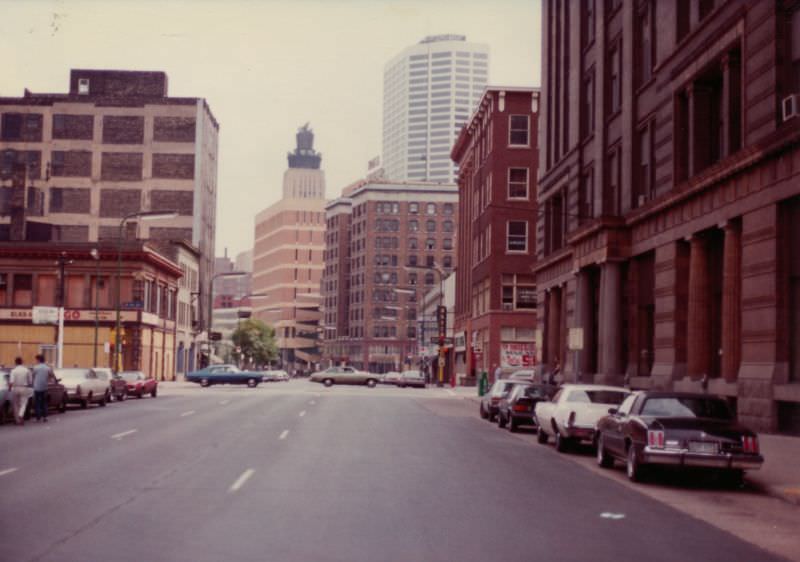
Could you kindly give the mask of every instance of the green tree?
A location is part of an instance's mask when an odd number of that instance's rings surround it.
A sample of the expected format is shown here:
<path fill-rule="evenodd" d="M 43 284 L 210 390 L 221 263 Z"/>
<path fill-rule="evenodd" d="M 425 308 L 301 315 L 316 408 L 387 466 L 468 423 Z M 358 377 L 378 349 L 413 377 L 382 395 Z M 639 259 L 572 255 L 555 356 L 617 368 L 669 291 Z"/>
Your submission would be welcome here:
<path fill-rule="evenodd" d="M 275 341 L 275 330 L 258 319 L 251 319 L 241 322 L 230 338 L 235 346 L 233 356 L 239 364 L 249 362 L 259 367 L 266 365 L 271 361 L 277 358 L 278 353 Z"/>

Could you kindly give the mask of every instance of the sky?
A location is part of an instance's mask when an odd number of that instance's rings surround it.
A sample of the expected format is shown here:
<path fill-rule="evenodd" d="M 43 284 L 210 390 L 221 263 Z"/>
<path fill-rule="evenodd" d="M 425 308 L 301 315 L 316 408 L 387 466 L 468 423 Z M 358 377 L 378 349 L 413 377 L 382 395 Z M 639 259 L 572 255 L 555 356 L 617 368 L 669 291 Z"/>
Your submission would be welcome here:
<path fill-rule="evenodd" d="M 328 198 L 338 197 L 343 187 L 365 176 L 368 161 L 381 153 L 383 67 L 394 55 L 428 35 L 466 34 L 467 40 L 490 45 L 489 85 L 532 86 L 540 85 L 540 0 L 90 0 L 0 0 L 0 49 L 4 68 L 0 76 L 0 96 L 21 96 L 25 88 L 38 93 L 67 93 L 70 68 L 92 68 L 166 71 L 170 96 L 205 97 L 220 125 L 216 249 L 231 256 L 252 247 L 254 215 L 280 198 L 287 151 L 294 149 L 296 129 L 308 121 L 315 134 L 315 149 L 321 152 Z"/>

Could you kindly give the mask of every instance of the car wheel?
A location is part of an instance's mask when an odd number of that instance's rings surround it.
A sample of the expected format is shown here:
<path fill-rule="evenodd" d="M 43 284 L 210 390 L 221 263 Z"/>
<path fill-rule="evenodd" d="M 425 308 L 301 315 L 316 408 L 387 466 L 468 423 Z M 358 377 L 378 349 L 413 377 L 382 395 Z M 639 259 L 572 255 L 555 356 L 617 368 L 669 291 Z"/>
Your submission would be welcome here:
<path fill-rule="evenodd" d="M 372 379 L 368 379 L 366 383 L 366 384 L 369 388 L 373 388 L 377 385 L 376 380 Z"/>
<path fill-rule="evenodd" d="M 205 378 L 202 378 L 200 382 L 201 387 L 206 387 L 210 386 L 210 382 L 209 379 Z"/>
<path fill-rule="evenodd" d="M 516 421 L 512 416 L 509 420 L 508 424 L 508 428 L 509 432 L 514 433 L 517 431 L 517 423 Z"/>
<path fill-rule="evenodd" d="M 154 386 L 152 392 L 151 391 L 151 396 L 152 398 L 156 398 L 157 396 L 157 386 Z"/>
<path fill-rule="evenodd" d="M 328 378 L 324 380 L 323 383 L 326 387 L 329 387 L 333 385 L 334 383 L 333 379 Z"/>
<path fill-rule="evenodd" d="M 398 383 L 397 386 L 400 388 L 405 388 L 405 386 L 407 385 L 403 384 Z"/>
<path fill-rule="evenodd" d="M 644 469 L 642 465 L 639 461 L 635 446 L 631 444 L 628 449 L 626 465 L 626 471 L 629 479 L 634 482 L 642 482 L 644 474 Z"/>
<path fill-rule="evenodd" d="M 488 417 L 488 415 L 484 408 L 483 402 L 482 404 L 481 402 L 479 410 L 479 414 L 482 419 L 487 419 Z"/>
<path fill-rule="evenodd" d="M 505 428 L 506 424 L 506 420 L 505 419 L 501 413 L 498 413 L 497 418 L 497 424 L 500 429 Z"/>
<path fill-rule="evenodd" d="M 87 409 L 90 403 L 92 396 L 91 392 L 86 398 L 83 398 L 80 405 L 81 409 Z"/>
<path fill-rule="evenodd" d="M 490 409 L 487 413 L 488 414 L 487 418 L 489 422 L 494 423 L 496 420 L 496 414 L 493 414 Z"/>
<path fill-rule="evenodd" d="M 62 394 L 62 399 L 57 410 L 61 413 L 62 413 L 66 412 L 67 408 L 67 402 L 68 402 L 66 393 Z"/>
<path fill-rule="evenodd" d="M 257 386 L 257 382 L 255 379 L 251 378 L 247 380 L 247 386 L 250 388 L 254 388 Z"/>
<path fill-rule="evenodd" d="M 119 395 L 118 400 L 121 401 L 125 401 L 127 398 L 127 388 L 123 390 L 123 392 Z"/>
<path fill-rule="evenodd" d="M 558 452 L 562 453 L 566 452 L 569 447 L 569 440 L 565 437 L 562 436 L 560 432 L 556 429 L 555 436 L 555 447 Z"/>
<path fill-rule="evenodd" d="M 542 430 L 544 429 L 540 427 L 538 428 L 537 437 L 537 442 L 540 444 L 547 444 L 548 440 L 548 436 L 544 430 Z"/>
<path fill-rule="evenodd" d="M 137 399 L 141 399 L 143 396 L 143 391 L 141 387 L 138 387 L 136 395 Z"/>
<path fill-rule="evenodd" d="M 108 393 L 106 392 L 103 396 L 99 402 L 99 404 L 101 407 L 105 407 L 107 403 L 108 397 Z"/>
<path fill-rule="evenodd" d="M 597 442 L 597 450 L 596 459 L 598 466 L 605 468 L 609 468 L 613 467 L 614 462 L 612 456 L 608 454 L 605 448 L 603 440 L 602 434 L 599 434 Z"/>

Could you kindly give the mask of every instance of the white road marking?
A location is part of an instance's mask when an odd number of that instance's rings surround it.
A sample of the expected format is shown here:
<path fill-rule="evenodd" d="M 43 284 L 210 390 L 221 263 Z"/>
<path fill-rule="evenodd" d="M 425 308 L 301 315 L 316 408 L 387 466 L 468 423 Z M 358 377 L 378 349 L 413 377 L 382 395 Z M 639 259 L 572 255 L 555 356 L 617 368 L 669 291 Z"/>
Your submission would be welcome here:
<path fill-rule="evenodd" d="M 305 410 L 299 413 L 300 418 L 301 417 L 305 416 L 306 412 Z"/>
<path fill-rule="evenodd" d="M 600 514 L 601 519 L 602 518 L 616 520 L 624 519 L 626 514 L 620 513 L 604 512 Z"/>
<path fill-rule="evenodd" d="M 3 476 L 14 472 L 18 470 L 17 468 L 8 468 L 10 469 L 5 469 L 1 471 L 0 472 L 0 476 Z"/>
<path fill-rule="evenodd" d="M 281 434 L 279 438 L 281 440 L 285 440 L 289 433 L 289 430 L 284 430 Z"/>
<path fill-rule="evenodd" d="M 253 469 L 246 469 L 240 476 L 231 486 L 228 491 L 231 493 L 238 491 L 254 473 L 256 471 Z"/>
<path fill-rule="evenodd" d="M 449 389 L 446 389 L 446 391 L 449 395 L 454 396 L 456 396 L 456 393 L 453 391 Z"/>
<path fill-rule="evenodd" d="M 184 417 L 189 416 L 194 414 L 195 412 L 194 410 L 190 410 L 190 411 L 185 412 L 180 415 L 180 417 Z"/>
<path fill-rule="evenodd" d="M 112 439 L 116 439 L 119 440 L 124 437 L 131 434 L 135 433 L 139 430 L 135 429 L 131 429 L 133 430 L 130 430 L 118 433 L 111 436 Z"/>
<path fill-rule="evenodd" d="M 229 400 L 224 400 L 218 403 L 221 405 L 226 405 L 231 401 Z"/>

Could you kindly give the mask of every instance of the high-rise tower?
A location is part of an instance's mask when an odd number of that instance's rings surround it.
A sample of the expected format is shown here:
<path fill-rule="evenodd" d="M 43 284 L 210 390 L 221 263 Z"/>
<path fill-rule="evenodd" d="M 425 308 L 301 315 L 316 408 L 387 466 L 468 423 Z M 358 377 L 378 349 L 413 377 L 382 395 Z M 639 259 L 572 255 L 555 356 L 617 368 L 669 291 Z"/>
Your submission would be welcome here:
<path fill-rule="evenodd" d="M 468 121 L 488 81 L 489 50 L 487 45 L 467 42 L 464 35 L 437 35 L 426 37 L 417 44 L 405 49 L 386 64 L 384 70 L 383 129 L 383 155 L 386 177 L 391 180 L 430 181 L 454 183 L 457 169 L 450 159 L 450 150 L 463 124 Z"/>

